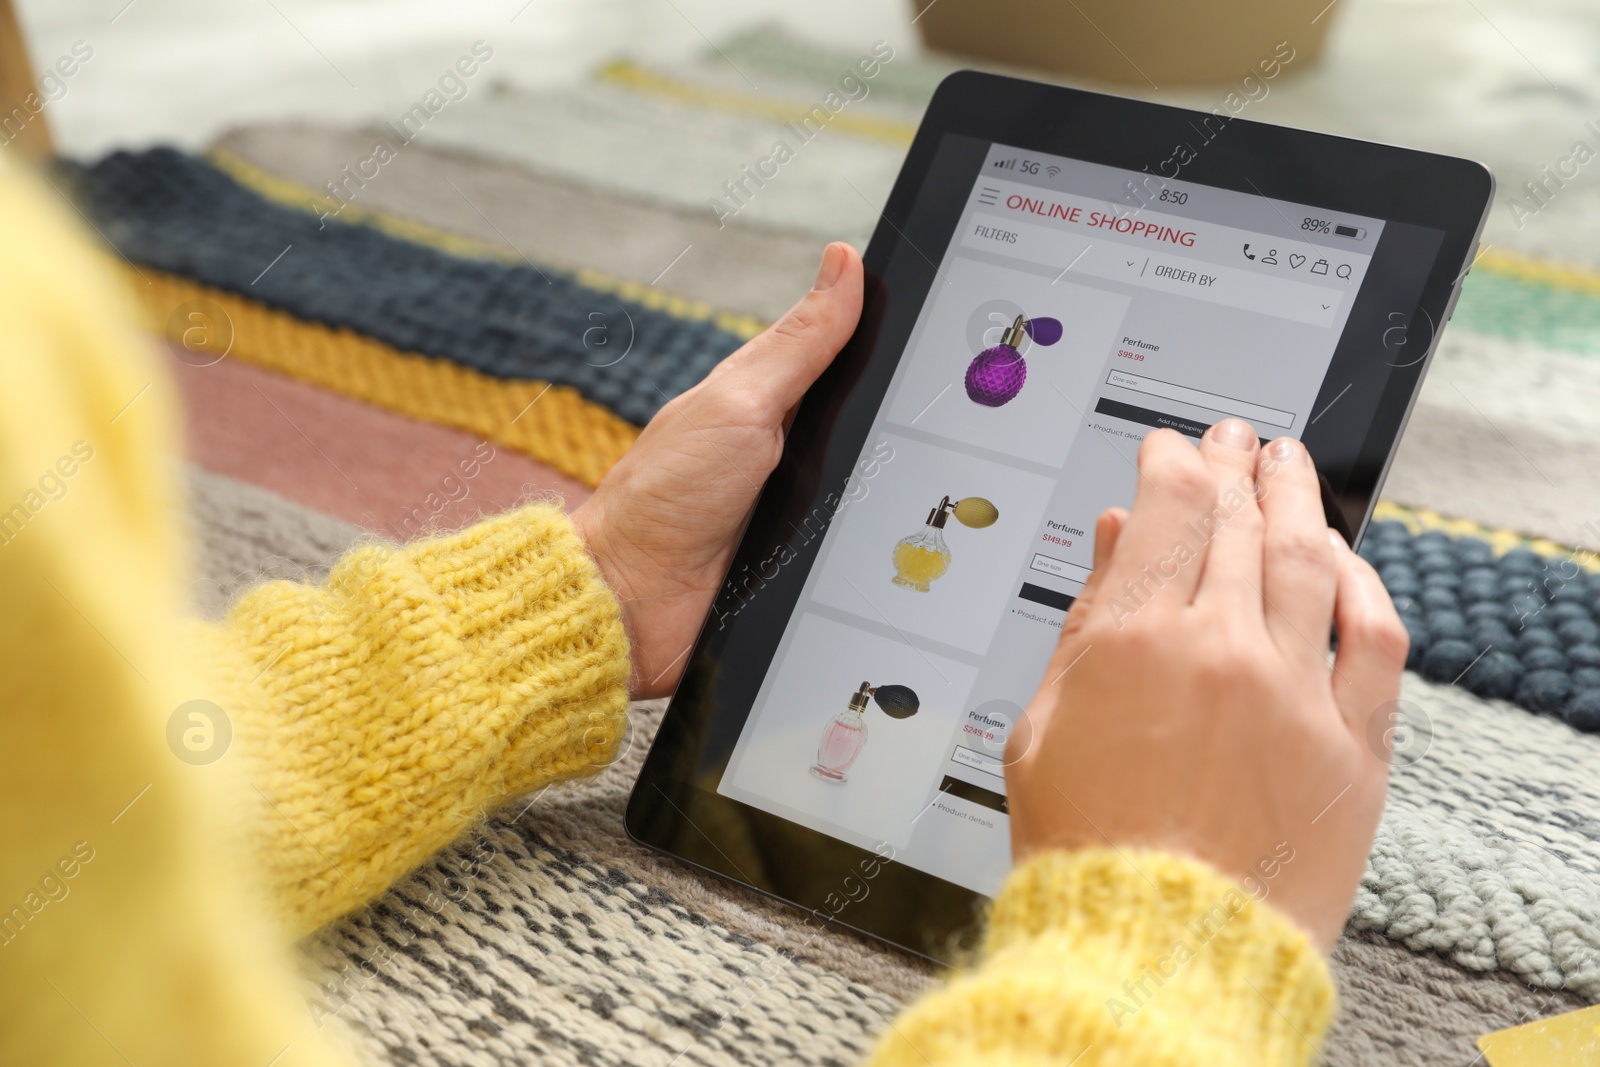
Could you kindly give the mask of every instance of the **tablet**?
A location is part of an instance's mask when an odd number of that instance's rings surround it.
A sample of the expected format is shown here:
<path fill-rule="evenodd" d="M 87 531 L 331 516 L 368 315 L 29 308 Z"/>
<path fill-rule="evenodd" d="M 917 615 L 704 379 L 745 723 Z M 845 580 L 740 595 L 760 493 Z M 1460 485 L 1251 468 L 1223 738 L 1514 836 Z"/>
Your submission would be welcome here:
<path fill-rule="evenodd" d="M 1488 170 L 1471 161 L 1250 122 L 1229 110 L 1193 111 L 963 71 L 939 86 L 865 253 L 867 297 L 859 330 L 804 400 L 630 798 L 625 823 L 636 840 L 835 922 L 941 961 L 957 953 L 1011 866 L 1003 747 L 1039 683 L 1066 613 L 1090 572 L 1097 513 L 1133 501 L 1139 441 L 1156 426 L 1195 437 L 1224 416 L 1245 417 L 1262 436 L 1302 439 L 1322 474 L 1328 521 L 1354 543 L 1365 525 L 1434 348 L 1471 264 L 1494 185 Z"/>

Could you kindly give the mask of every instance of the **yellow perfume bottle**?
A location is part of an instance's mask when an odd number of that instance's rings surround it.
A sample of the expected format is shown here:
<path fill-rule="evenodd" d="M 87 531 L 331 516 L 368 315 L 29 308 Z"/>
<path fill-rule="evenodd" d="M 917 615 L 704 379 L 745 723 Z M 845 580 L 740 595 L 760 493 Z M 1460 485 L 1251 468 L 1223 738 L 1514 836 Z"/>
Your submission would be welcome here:
<path fill-rule="evenodd" d="M 922 529 L 896 543 L 891 557 L 895 568 L 894 584 L 922 592 L 930 591 L 930 583 L 943 576 L 948 570 L 951 554 L 944 538 L 943 530 L 952 514 L 962 525 L 972 528 L 986 528 L 998 520 L 998 510 L 989 500 L 977 497 L 969 497 L 953 503 L 947 495 L 931 512 Z"/>

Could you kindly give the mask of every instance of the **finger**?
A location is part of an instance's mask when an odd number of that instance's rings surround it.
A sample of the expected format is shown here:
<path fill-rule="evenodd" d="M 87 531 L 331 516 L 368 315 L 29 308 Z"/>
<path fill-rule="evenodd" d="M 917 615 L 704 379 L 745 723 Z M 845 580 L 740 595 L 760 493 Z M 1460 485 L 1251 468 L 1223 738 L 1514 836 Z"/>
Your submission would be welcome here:
<path fill-rule="evenodd" d="M 1093 568 L 1081 591 L 1075 597 L 1063 626 L 1063 636 L 1080 628 L 1099 599 L 1106 580 L 1108 566 L 1128 515 L 1127 510 L 1120 508 L 1108 508 L 1097 517 L 1093 551 Z"/>
<path fill-rule="evenodd" d="M 1216 500 L 1215 482 L 1193 446 L 1183 436 L 1169 429 L 1158 429 L 1146 435 L 1138 455 L 1139 480 L 1134 504 L 1120 532 L 1114 553 L 1102 570 L 1107 571 L 1105 580 L 1118 599 L 1125 598 L 1124 611 L 1140 611 L 1147 605 L 1162 604 L 1175 608 L 1188 605 L 1198 584 L 1205 548 L 1186 527 L 1211 510 Z"/>
<path fill-rule="evenodd" d="M 826 247 L 813 287 L 781 318 L 722 362 L 707 383 L 753 403 L 761 421 L 778 426 L 795 406 L 853 333 L 861 315 L 863 291 L 863 270 L 859 254 L 847 243 L 835 242 Z"/>
<path fill-rule="evenodd" d="M 1119 507 L 1112 507 L 1103 511 L 1097 520 L 1095 541 L 1093 553 L 1093 567 L 1096 574 L 1110 561 L 1121 532 L 1129 514 L 1127 510 Z M 1093 574 L 1085 587 L 1086 592 L 1095 580 Z"/>
<path fill-rule="evenodd" d="M 1006 772 L 1009 778 L 1014 766 L 1024 760 L 1035 748 L 1034 743 L 1048 726 L 1060 702 L 1062 689 L 1071 671 L 1077 668 L 1086 657 L 1093 655 L 1093 641 L 1085 636 L 1084 620 L 1092 601 L 1091 597 L 1081 597 L 1073 606 L 1062 626 L 1062 631 L 1033 696 L 1010 732 L 1005 750 Z"/>
<path fill-rule="evenodd" d="M 1094 548 L 1094 568 L 1082 591 L 1077 596 L 1062 626 L 1062 632 L 1034 698 L 1024 713 L 1022 722 L 1013 732 L 1013 741 L 1008 745 L 1007 764 L 1026 755 L 1038 730 L 1048 720 L 1056 705 L 1062 680 L 1088 646 L 1079 636 L 1097 597 L 1129 512 L 1121 508 L 1108 508 L 1097 517 Z"/>
<path fill-rule="evenodd" d="M 1256 497 L 1256 474 L 1259 440 L 1252 426 L 1239 418 L 1227 418 L 1211 426 L 1203 436 L 1199 449 L 1216 486 L 1216 504 L 1207 515 L 1195 517 L 1195 536 L 1209 541 L 1197 600 L 1216 604 L 1235 621 L 1258 623 L 1262 617 L 1262 545 L 1263 519 Z"/>
<path fill-rule="evenodd" d="M 1351 729 L 1364 731 L 1370 718 L 1397 699 L 1409 645 L 1408 635 L 1381 580 L 1371 566 L 1352 551 L 1337 534 L 1330 530 L 1325 534 L 1335 559 L 1337 580 L 1334 618 L 1340 638 L 1332 682 L 1335 699 Z"/>
<path fill-rule="evenodd" d="M 1281 652 L 1292 659 L 1326 661 L 1338 576 L 1316 472 L 1306 448 L 1296 440 L 1281 437 L 1262 451 L 1257 473 L 1262 511 L 1266 520 L 1262 553 L 1262 594 L 1267 603 L 1267 629 Z"/>

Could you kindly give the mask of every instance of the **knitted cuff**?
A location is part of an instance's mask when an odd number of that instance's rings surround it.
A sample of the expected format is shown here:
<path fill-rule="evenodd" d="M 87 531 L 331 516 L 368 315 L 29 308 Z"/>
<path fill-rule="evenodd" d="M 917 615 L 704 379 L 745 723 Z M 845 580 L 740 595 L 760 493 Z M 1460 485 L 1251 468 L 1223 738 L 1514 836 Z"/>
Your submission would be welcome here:
<path fill-rule="evenodd" d="M 629 648 L 618 604 L 569 519 L 556 507 L 538 504 L 497 516 L 460 532 L 408 546 L 405 553 L 459 623 L 459 635 L 489 703 L 504 708 L 540 708 L 537 715 L 521 717 L 505 740 L 507 758 L 500 763 L 502 793 L 518 793 L 552 781 L 596 772 L 614 759 L 626 727 Z"/>
<path fill-rule="evenodd" d="M 1188 1046 L 1217 1044 L 1233 1050 L 1232 1063 L 1300 1064 L 1313 1058 L 1337 1005 L 1326 961 L 1296 925 L 1202 862 L 1160 852 L 1130 849 L 1046 853 L 1015 869 L 995 903 L 985 948 L 992 959 L 1058 945 L 1070 956 L 1067 966 L 1093 971 L 1089 978 L 1105 990 L 1105 1010 L 1112 1032 L 1145 1027 L 1170 1034 L 1174 1018 L 1183 1021 Z"/>
<path fill-rule="evenodd" d="M 597 772 L 612 760 L 627 723 L 628 646 L 618 605 L 567 518 L 553 507 L 535 506 L 498 516 L 463 531 L 407 545 L 364 544 L 343 556 L 322 588 L 278 581 L 255 588 L 234 605 L 212 639 L 238 649 L 235 728 L 241 751 L 250 755 L 253 795 L 262 798 L 259 849 L 291 930 L 301 934 L 369 900 L 470 826 L 488 808 L 553 781 Z"/>

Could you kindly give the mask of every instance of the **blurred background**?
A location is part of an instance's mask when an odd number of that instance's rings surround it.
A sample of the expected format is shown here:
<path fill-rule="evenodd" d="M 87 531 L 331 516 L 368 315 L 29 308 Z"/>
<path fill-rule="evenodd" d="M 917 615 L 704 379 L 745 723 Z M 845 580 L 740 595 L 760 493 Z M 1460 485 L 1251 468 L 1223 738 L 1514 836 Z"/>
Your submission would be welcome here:
<path fill-rule="evenodd" d="M 803 5 L 770 0 L 468 0 L 447 4 L 408 0 L 248 0 L 222 4 L 182 0 L 17 0 L 36 65 L 44 66 L 82 39 L 96 50 L 91 70 L 50 111 L 60 147 L 76 156 L 158 141 L 198 147 L 232 124 L 293 117 L 349 122 L 388 116 L 404 109 L 471 40 L 488 40 L 498 53 L 491 78 L 499 85 L 527 89 L 570 81 L 617 54 L 657 62 L 684 61 L 752 27 L 769 27 L 811 43 L 849 50 L 883 39 L 907 56 L 925 50 L 920 31 L 958 12 L 965 0 L 811 0 Z M 1329 34 L 1321 64 L 1294 71 L 1300 95 L 1321 97 L 1314 108 L 1266 102 L 1255 117 L 1281 121 L 1288 110 L 1367 137 L 1407 138 L 1418 146 L 1513 161 L 1514 150 L 1565 150 L 1573 132 L 1567 123 L 1600 104 L 1592 91 L 1600 80 L 1600 12 L 1582 0 L 1317 0 L 1276 5 L 1284 37 L 1303 43 L 1310 16 Z M 1208 99 L 1155 88 L 1132 68 L 1165 32 L 1202 52 L 1210 46 L 1172 16 L 1191 7 L 1224 34 L 1230 5 L 1122 4 L 1136 29 L 1120 36 L 1099 9 L 1117 5 L 1015 2 L 982 7 L 1012 40 L 1016 65 L 1027 65 L 1029 42 L 1039 36 L 1038 12 L 1051 13 L 1061 32 L 1048 48 L 1102 53 L 1106 61 L 1053 72 L 1063 81 L 1093 84 L 1095 72 L 1127 62 L 1126 92 L 1184 102 Z M 1142 65 L 1157 87 L 1166 80 L 1159 59 Z M 978 37 L 940 24 L 947 43 Z M 1228 83 L 1225 58 L 1212 83 Z M 1257 19 L 1256 7 L 1247 3 L 1242 18 Z"/>
<path fill-rule="evenodd" d="M 1253 119 L 1467 156 L 1492 166 L 1500 182 L 1482 244 L 1390 471 L 1367 545 L 1413 636 L 1407 699 L 1434 717 L 1430 760 L 1395 766 L 1386 821 L 1348 935 L 1333 959 L 1346 1009 L 1325 1058 L 1331 1064 L 1471 1064 L 1477 1035 L 1600 999 L 1600 841 L 1592 772 L 1600 762 L 1600 318 L 1600 7 L 1588 0 L 457 0 L 15 0 L 15 33 L 0 19 L 0 76 L 9 95 L 0 140 L 51 164 L 44 177 L 113 260 L 182 401 L 197 608 L 212 613 L 263 576 L 318 577 L 351 543 L 452 529 L 540 494 L 581 503 L 653 415 L 808 289 L 827 240 L 866 244 L 930 95 L 949 71 L 977 65 Z M 636 1053 L 642 1034 L 702 1032 L 723 1051 L 701 1062 L 855 1063 L 885 1019 L 928 975 L 882 948 L 794 931 L 794 916 L 645 854 L 622 833 L 620 808 L 661 710 L 638 707 L 631 755 L 580 791 L 553 793 L 528 815 L 529 865 L 498 857 L 468 898 L 538 886 L 517 901 L 556 931 L 649 906 L 624 953 L 629 981 L 604 988 L 587 967 L 551 971 L 496 918 L 505 908 L 464 904 L 397 934 L 408 890 L 307 940 L 306 962 L 325 989 L 344 983 L 378 941 L 412 945 L 337 1011 L 371 1063 L 545 1062 L 551 1024 L 628 1063 L 675 1061 Z M 822 959 L 811 985 L 772 984 L 747 1015 L 804 1019 L 804 1049 L 722 1022 L 729 996 L 709 958 L 740 975 L 763 966 L 748 946 Z M 1401 332 L 1415 352 L 1432 344 L 1439 324 L 1412 320 Z M 750 176 L 782 141 L 793 157 L 760 182 Z M 738 863 L 806 862 L 804 851 L 776 848 Z M 116 417 L 155 417 L 140 391 Z"/>
<path fill-rule="evenodd" d="M 158 142 L 202 149 L 232 127 L 294 118 L 350 126 L 392 118 L 405 110 L 472 41 L 484 40 L 496 53 L 485 82 L 499 93 L 538 92 L 584 80 L 606 61 L 623 58 L 660 67 L 691 63 L 736 87 L 780 99 L 794 86 L 795 62 L 770 65 L 788 43 L 849 54 L 882 39 L 903 58 L 935 56 L 935 71 L 970 65 L 1018 69 L 1059 80 L 1210 110 L 1252 68 L 1248 56 L 1266 40 L 1290 40 L 1298 57 L 1248 110 L 1248 117 L 1470 156 L 1491 164 L 1508 194 L 1568 153 L 1586 121 L 1600 115 L 1600 15 L 1585 0 L 1331 0 L 1268 4 L 1253 0 L 1204 5 L 1015 0 L 981 6 L 964 0 L 818 0 L 799 5 L 771 0 L 470 0 L 446 5 L 409 0 L 262 0 L 215 5 L 192 0 L 16 0 L 35 66 L 41 71 L 83 41 L 94 57 L 48 108 L 49 126 L 62 153 L 79 158 Z M 1553 226 L 1549 217 L 1524 224 L 1518 242 L 1573 254 L 1597 236 L 1586 218 Z M 736 62 L 725 46 L 754 32 L 770 45 Z"/>
<path fill-rule="evenodd" d="M 867 4 L 828 0 L 800 5 L 769 0 L 458 0 L 446 4 L 421 0 L 246 0 L 219 4 L 188 0 L 25 0 L 17 5 L 38 63 L 65 53 L 79 38 L 95 45 L 95 79 L 72 87 L 73 99 L 52 116 L 64 149 L 79 154 L 156 141 L 199 146 L 231 124 L 296 116 L 348 121 L 386 117 L 405 109 L 472 40 L 484 39 L 496 49 L 495 81 L 524 88 L 556 84 L 583 75 L 599 60 L 621 53 L 654 60 L 684 59 L 743 29 L 762 24 L 778 25 L 817 41 L 847 46 L 880 38 L 909 39 L 912 12 L 900 3 Z"/>
<path fill-rule="evenodd" d="M 0 56 L 15 93 L 35 90 L 36 117 L 12 111 L 5 139 L 63 159 L 55 185 L 125 262 L 150 324 L 173 353 L 194 465 L 391 537 L 456 525 L 538 490 L 580 501 L 656 409 L 785 308 L 808 285 L 821 244 L 842 237 L 864 247 L 933 87 L 952 70 L 974 65 L 1226 114 L 1477 158 L 1500 182 L 1478 259 L 1386 490 L 1391 501 L 1570 544 L 1586 543 L 1600 508 L 1600 372 L 1600 164 L 1600 10 L 1586 0 L 1143 0 L 741 0 L 236 0 L 14 0 L 33 75 L 17 83 L 18 61 Z M 424 437 L 452 456 L 491 441 L 508 456 L 473 486 L 473 499 L 419 508 L 431 485 L 406 457 Z M 749 177 L 781 140 L 796 151 L 771 181 Z M 792 131 L 832 95 L 823 131 L 801 144 Z M 382 346 L 383 357 L 350 354 L 351 335 Z"/>

